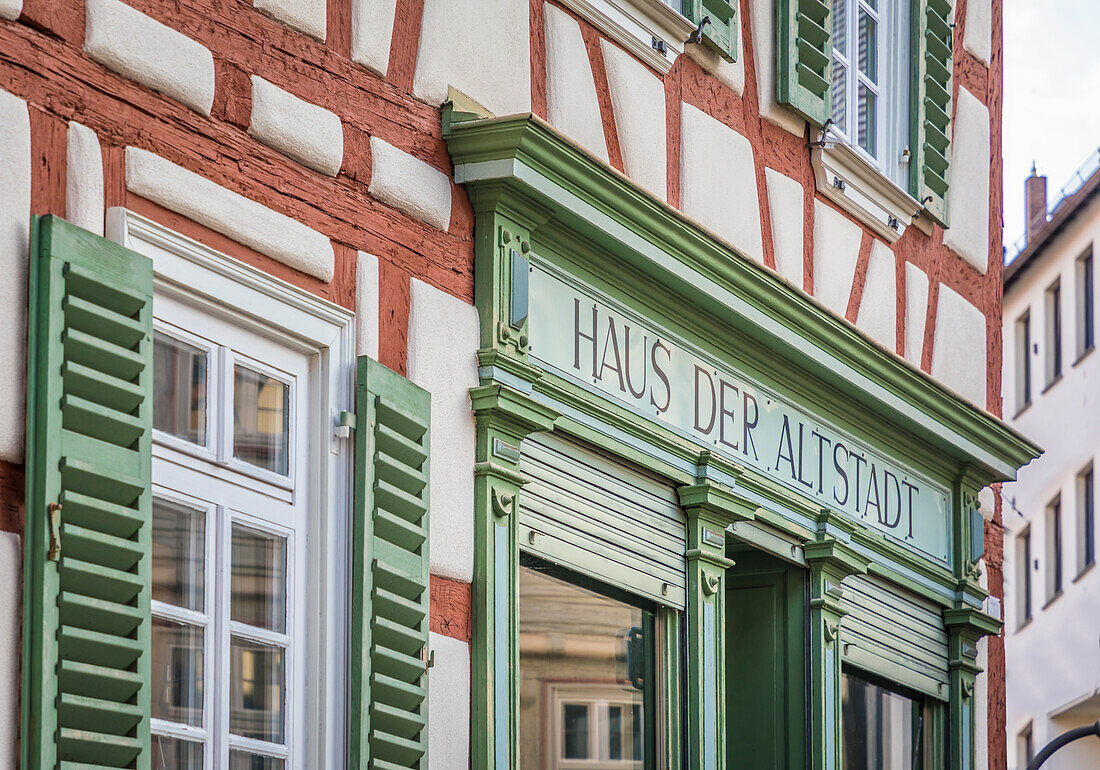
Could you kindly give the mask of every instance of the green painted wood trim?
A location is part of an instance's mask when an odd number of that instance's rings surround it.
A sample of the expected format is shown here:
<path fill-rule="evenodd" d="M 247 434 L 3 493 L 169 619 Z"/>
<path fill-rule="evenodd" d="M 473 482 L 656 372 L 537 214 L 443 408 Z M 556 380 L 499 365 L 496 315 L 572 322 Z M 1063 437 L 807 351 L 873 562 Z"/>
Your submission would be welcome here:
<path fill-rule="evenodd" d="M 742 343 L 758 345 L 828 386 L 845 393 L 872 419 L 879 416 L 961 464 L 968 462 L 981 469 L 986 483 L 1013 478 L 1017 468 L 1039 455 L 1039 448 L 1005 423 L 976 408 L 904 360 L 881 349 L 866 336 L 772 273 L 725 245 L 695 223 L 590 156 L 544 122 L 531 115 L 461 121 L 462 114 L 445 112 L 444 134 L 456 167 L 456 180 L 465 184 L 481 222 L 495 210 L 521 221 L 533 238 L 553 237 L 553 232 L 574 232 L 598 248 L 615 253 L 634 270 L 638 281 L 658 281 L 682 307 L 685 319 L 713 323 L 713 318 L 739 332 Z M 478 291 L 492 279 L 477 280 L 478 307 L 488 307 L 493 294 Z M 474 272 L 504 268 L 497 259 L 486 266 L 479 262 Z M 496 236 L 494 229 L 479 238 Z"/>
<path fill-rule="evenodd" d="M 705 18 L 709 18 L 709 22 L 703 28 L 703 38 L 705 45 L 727 61 L 732 62 L 737 60 L 740 30 L 739 25 L 738 0 L 684 0 L 683 15 L 697 25 Z"/>
<path fill-rule="evenodd" d="M 150 766 L 151 531 L 152 341 L 153 261 L 53 216 L 32 218 L 29 274 L 25 549 L 24 564 L 21 764 L 25 768 L 105 765 L 146 769 Z M 89 502 L 99 502 L 120 510 L 120 520 L 108 523 Z M 99 666 L 77 682 L 70 672 L 83 663 Z M 50 523 L 53 504 L 61 522 L 54 547 Z M 123 402 L 106 395 L 122 390 L 128 395 Z M 116 382 L 119 388 L 107 391 L 98 384 Z M 107 683 L 117 683 L 113 692 L 102 691 Z M 78 368 L 88 376 L 69 377 Z"/>
<path fill-rule="evenodd" d="M 780 103 L 790 106 L 817 126 L 823 126 L 831 114 L 830 86 L 831 82 L 832 26 L 830 0 L 776 0 L 777 64 L 777 98 Z"/>
<path fill-rule="evenodd" d="M 362 355 L 357 359 L 355 456 L 348 691 L 348 763 L 350 768 L 384 767 L 427 768 L 427 658 L 430 602 L 429 543 L 430 393 L 374 360 Z"/>

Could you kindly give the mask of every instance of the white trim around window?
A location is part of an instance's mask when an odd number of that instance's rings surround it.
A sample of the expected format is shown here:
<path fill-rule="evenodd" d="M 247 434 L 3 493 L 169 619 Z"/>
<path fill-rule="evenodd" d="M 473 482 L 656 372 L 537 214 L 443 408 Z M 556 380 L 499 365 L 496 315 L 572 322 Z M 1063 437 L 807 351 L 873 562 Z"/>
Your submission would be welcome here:
<path fill-rule="evenodd" d="M 585 0 L 562 0 L 562 4 L 608 35 L 611 39 L 663 75 L 670 70 L 678 56 L 683 53 L 685 42 L 696 28 L 681 12 L 682 0 Z M 662 41 L 666 47 L 664 54 L 657 49 L 656 41 Z"/>
<path fill-rule="evenodd" d="M 217 462 L 207 462 L 213 483 L 227 483 L 219 474 L 251 477 L 254 494 L 266 495 L 272 500 L 292 504 L 296 495 L 308 495 L 303 507 L 309 514 L 308 543 L 295 542 L 296 533 L 276 523 L 249 520 L 231 505 L 215 506 L 175 495 L 171 498 L 203 510 L 207 518 L 206 565 L 224 565 L 227 557 L 212 544 L 214 527 L 220 527 L 221 551 L 229 551 L 228 533 L 233 523 L 288 536 L 288 554 L 297 553 L 289 562 L 287 580 L 301 583 L 309 600 L 288 608 L 287 623 L 303 628 L 302 674 L 288 681 L 287 706 L 307 716 L 301 730 L 304 745 L 294 749 L 295 767 L 343 770 L 346 764 L 347 609 L 353 443 L 335 435 L 336 415 L 352 409 L 355 357 L 354 314 L 310 293 L 206 247 L 148 219 L 121 208 L 111 208 L 107 217 L 108 238 L 153 259 L 156 301 L 178 302 L 309 359 L 308 376 L 308 399 L 291 408 L 308 410 L 308 434 L 290 439 L 310 451 L 297 453 L 300 465 L 285 478 L 231 461 L 219 472 Z M 206 447 L 197 447 L 158 432 L 157 455 L 167 462 L 189 455 L 204 459 L 226 459 L 214 442 L 217 415 L 209 417 Z M 246 362 L 250 368 L 276 375 L 281 382 L 294 380 L 265 354 Z M 211 594 L 216 584 L 208 572 L 205 611 L 191 620 L 211 625 Z M 157 616 L 172 617 L 173 607 L 153 607 Z M 293 479 L 309 478 L 309 484 L 295 490 Z M 311 682 L 309 689 L 296 686 L 294 680 Z M 217 352 L 217 345 L 205 342 L 201 347 Z M 241 630 L 231 623 L 233 634 Z"/>

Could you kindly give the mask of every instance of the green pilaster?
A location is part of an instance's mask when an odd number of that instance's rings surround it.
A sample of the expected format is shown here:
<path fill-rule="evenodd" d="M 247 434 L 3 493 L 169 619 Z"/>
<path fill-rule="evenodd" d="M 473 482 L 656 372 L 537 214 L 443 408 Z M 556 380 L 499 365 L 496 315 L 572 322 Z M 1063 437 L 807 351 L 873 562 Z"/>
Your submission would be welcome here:
<path fill-rule="evenodd" d="M 841 667 L 842 661 L 841 626 L 844 615 L 842 581 L 850 575 L 865 573 L 870 561 L 849 546 L 851 524 L 828 511 L 823 511 L 819 517 L 818 540 L 805 544 L 805 556 L 810 569 L 809 582 L 811 717 L 811 769 L 816 770 L 833 770 L 841 766 Z"/>
<path fill-rule="evenodd" d="M 753 518 L 752 508 L 741 501 L 730 489 L 707 478 L 706 473 L 711 456 L 704 451 L 700 464 L 700 476 L 696 484 L 682 487 L 678 491 L 680 503 L 688 517 L 687 540 L 687 640 L 686 663 L 688 688 L 686 706 L 687 716 L 686 767 L 691 769 L 722 770 L 726 767 L 725 726 L 726 721 L 725 672 L 726 641 L 725 636 L 726 570 L 735 563 L 725 556 L 725 530 L 732 522 Z"/>
<path fill-rule="evenodd" d="M 551 429 L 557 414 L 531 400 L 530 396 L 496 382 L 474 388 L 469 392 L 477 426 L 475 477 L 475 566 L 473 604 L 474 633 L 471 646 L 472 692 L 472 767 L 505 769 L 517 767 L 518 729 L 518 576 L 517 519 L 518 497 L 525 480 L 519 469 L 521 441 L 529 434 Z"/>
<path fill-rule="evenodd" d="M 983 484 L 982 478 L 971 465 L 962 468 L 954 483 L 953 496 L 953 532 L 957 533 L 954 545 L 953 560 L 957 582 L 957 593 L 967 605 L 978 607 L 989 593 L 980 586 L 981 567 L 979 562 L 983 553 L 984 523 L 978 511 L 978 493 Z"/>
<path fill-rule="evenodd" d="M 973 770 L 975 766 L 974 750 L 976 739 L 983 739 L 974 735 L 976 704 L 974 696 L 976 677 L 982 672 L 977 663 L 977 642 L 982 636 L 998 634 L 1003 624 L 998 620 L 972 607 L 944 611 L 944 616 L 949 634 L 950 698 L 950 742 L 948 766 L 960 770 Z"/>

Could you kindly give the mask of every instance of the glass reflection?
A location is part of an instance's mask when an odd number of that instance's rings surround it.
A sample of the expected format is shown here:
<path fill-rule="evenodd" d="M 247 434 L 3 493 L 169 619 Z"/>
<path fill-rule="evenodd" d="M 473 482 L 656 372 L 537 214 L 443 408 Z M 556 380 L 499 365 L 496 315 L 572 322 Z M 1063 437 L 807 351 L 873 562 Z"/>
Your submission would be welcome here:
<path fill-rule="evenodd" d="M 612 597 L 612 590 L 525 556 L 520 568 L 520 766 L 527 768 L 602 768 L 612 766 L 640 770 L 656 767 L 654 688 L 655 615 L 652 611 Z"/>
<path fill-rule="evenodd" d="M 153 770 L 200 770 L 203 766 L 203 748 L 201 744 L 161 735 L 154 734 L 151 741 Z"/>
<path fill-rule="evenodd" d="M 153 552 L 152 599 L 184 608 L 202 612 L 204 608 L 204 512 L 185 506 L 154 498 L 153 505 Z"/>
<path fill-rule="evenodd" d="M 230 751 L 229 770 L 283 770 L 285 764 L 283 760 L 277 758 L 248 753 L 241 751 Z"/>
<path fill-rule="evenodd" d="M 230 732 L 238 736 L 279 743 L 284 741 L 285 652 L 282 648 L 256 642 L 233 636 L 231 640 L 230 659 L 231 669 L 230 718 Z"/>
<path fill-rule="evenodd" d="M 264 469 L 283 475 L 288 475 L 289 455 L 289 386 L 264 374 L 236 364 L 234 375 L 233 417 L 234 421 L 233 453 L 235 458 Z"/>
<path fill-rule="evenodd" d="M 843 770 L 876 770 L 882 768 L 900 768 L 921 767 L 920 760 L 924 715 L 920 702 L 845 672 L 842 677 Z"/>
<path fill-rule="evenodd" d="M 286 607 L 286 553 L 285 540 L 280 537 L 234 525 L 232 533 L 231 598 L 231 619 L 254 626 L 280 632 L 285 631 Z"/>
<path fill-rule="evenodd" d="M 196 726 L 202 726 L 203 690 L 203 629 L 154 617 L 152 621 L 152 716 L 163 720 Z"/>
<path fill-rule="evenodd" d="M 173 338 L 161 332 L 154 332 L 154 383 L 153 387 L 154 405 L 154 428 L 186 441 L 205 446 L 206 442 L 207 364 L 206 351 Z"/>

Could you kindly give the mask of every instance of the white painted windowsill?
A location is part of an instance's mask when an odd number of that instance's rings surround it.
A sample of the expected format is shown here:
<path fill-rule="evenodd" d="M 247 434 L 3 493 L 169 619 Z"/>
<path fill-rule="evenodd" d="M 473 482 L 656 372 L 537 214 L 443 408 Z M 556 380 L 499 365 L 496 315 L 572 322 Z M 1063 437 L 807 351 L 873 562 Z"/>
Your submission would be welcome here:
<path fill-rule="evenodd" d="M 836 142 L 824 147 L 813 147 L 812 158 L 817 190 L 869 226 L 889 243 L 897 241 L 908 226 L 914 224 L 924 231 L 929 224 L 926 217 L 918 217 L 921 211 L 919 202 L 869 163 L 847 144 Z"/>
<path fill-rule="evenodd" d="M 608 35 L 614 41 L 662 74 L 666 74 L 683 51 L 685 42 L 695 29 L 695 25 L 682 15 L 660 0 L 562 0 L 562 4 Z M 664 41 L 668 50 L 663 54 L 654 47 L 654 39 Z"/>

